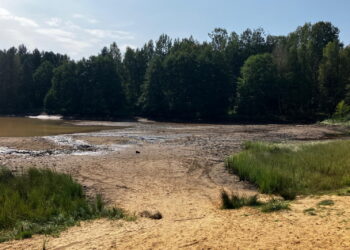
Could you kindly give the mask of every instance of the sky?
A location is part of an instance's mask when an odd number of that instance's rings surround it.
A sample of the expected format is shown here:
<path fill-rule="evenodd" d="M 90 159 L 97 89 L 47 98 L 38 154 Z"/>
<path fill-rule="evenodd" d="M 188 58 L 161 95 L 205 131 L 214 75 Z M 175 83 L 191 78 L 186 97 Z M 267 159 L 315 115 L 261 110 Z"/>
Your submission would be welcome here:
<path fill-rule="evenodd" d="M 0 49 L 7 49 L 12 46 L 24 44 L 31 50 L 35 48 L 67 54 L 74 59 L 78 59 L 96 54 L 104 47 L 115 41 L 123 52 L 128 46 L 133 48 L 140 47 L 147 41 L 151 39 L 155 40 L 164 32 L 173 38 L 182 38 L 191 36 L 200 41 L 208 40 L 208 33 L 217 27 L 240 33 L 247 28 L 256 28 L 263 27 L 267 34 L 278 35 L 286 35 L 307 22 L 330 21 L 340 29 L 340 39 L 346 45 L 350 44 L 350 0 L 208 0 L 68 0 L 0 0 Z"/>

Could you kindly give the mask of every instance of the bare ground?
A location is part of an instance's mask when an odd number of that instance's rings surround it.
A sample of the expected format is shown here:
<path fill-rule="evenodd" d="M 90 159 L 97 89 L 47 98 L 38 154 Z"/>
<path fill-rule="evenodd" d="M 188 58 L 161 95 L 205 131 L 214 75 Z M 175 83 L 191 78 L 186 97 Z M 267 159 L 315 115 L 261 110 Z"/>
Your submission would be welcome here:
<path fill-rule="evenodd" d="M 96 147 L 108 145 L 114 149 L 91 155 L 89 153 L 80 155 L 66 154 L 36 156 L 15 154 L 0 154 L 0 164 L 19 169 L 31 166 L 47 167 L 71 174 L 85 187 L 88 193 L 101 193 L 110 204 L 118 206 L 136 214 L 145 210 L 161 212 L 164 218 L 158 221 L 140 217 L 134 222 L 102 220 L 84 222 L 61 233 L 60 238 L 35 236 L 31 239 L 0 244 L 0 249 L 42 249 L 44 240 L 47 249 L 213 249 L 350 249 L 350 197 L 331 196 L 313 197 L 301 197 L 292 203 L 291 211 L 269 214 L 265 214 L 256 209 L 246 208 L 229 211 L 221 210 L 219 196 L 222 189 L 243 194 L 256 194 L 256 190 L 252 185 L 242 182 L 225 170 L 223 161 L 226 156 L 239 151 L 243 142 L 249 140 L 259 140 L 280 142 L 327 139 L 339 136 L 345 131 L 335 128 L 313 125 L 200 125 L 157 123 L 130 123 L 124 128 L 117 130 L 71 136 L 72 139 L 85 141 Z M 0 138 L 0 147 L 5 146 L 17 149 L 38 150 L 66 148 L 70 145 L 56 145 L 48 138 Z M 329 207 L 320 207 L 316 204 L 323 199 L 333 199 L 336 205 Z M 317 209 L 315 217 L 303 212 L 310 207 Z"/>

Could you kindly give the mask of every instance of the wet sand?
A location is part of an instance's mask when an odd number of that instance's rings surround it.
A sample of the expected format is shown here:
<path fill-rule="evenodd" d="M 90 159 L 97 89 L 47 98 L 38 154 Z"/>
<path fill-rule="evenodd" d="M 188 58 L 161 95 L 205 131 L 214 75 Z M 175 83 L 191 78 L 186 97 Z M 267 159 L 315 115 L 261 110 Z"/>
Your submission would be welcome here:
<path fill-rule="evenodd" d="M 313 125 L 216 125 L 156 123 L 128 123 L 122 129 L 54 137 L 0 138 L 0 148 L 5 147 L 18 151 L 14 153 L 0 152 L 0 164 L 13 168 L 46 167 L 70 174 L 83 185 L 89 194 L 101 193 L 110 204 L 118 206 L 136 214 L 145 210 L 162 212 L 163 220 L 153 220 L 139 217 L 135 222 L 100 220 L 85 222 L 64 232 L 57 238 L 47 237 L 46 249 L 216 249 L 350 249 L 350 197 L 331 196 L 311 197 L 300 197 L 292 203 L 291 210 L 272 214 L 263 214 L 258 210 L 250 208 L 228 211 L 221 210 L 219 196 L 222 189 L 243 194 L 257 194 L 256 189 L 248 183 L 242 182 L 225 170 L 223 162 L 225 157 L 240 150 L 244 141 L 255 140 L 281 142 L 329 139 L 341 135 L 343 129 Z M 46 236 L 35 236 L 31 239 L 1 243 L 0 249 L 41 249 Z M 336 205 L 329 207 L 318 207 L 317 203 L 324 199 L 333 199 Z M 303 210 L 311 207 L 317 208 L 317 216 L 306 215 Z M 51 153 L 43 154 L 30 154 L 31 150 L 44 152 L 49 149 Z M 120 126 L 120 122 L 112 125 Z M 23 154 L 20 150 L 27 150 Z"/>

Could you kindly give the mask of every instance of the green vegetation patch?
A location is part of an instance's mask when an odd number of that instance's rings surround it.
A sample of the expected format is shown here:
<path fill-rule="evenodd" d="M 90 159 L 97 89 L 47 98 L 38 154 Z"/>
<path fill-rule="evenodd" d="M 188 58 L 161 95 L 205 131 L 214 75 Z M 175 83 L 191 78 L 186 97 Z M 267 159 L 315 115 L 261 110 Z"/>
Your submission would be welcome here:
<path fill-rule="evenodd" d="M 336 193 L 340 196 L 350 196 L 350 188 L 346 189 L 340 190 Z"/>
<path fill-rule="evenodd" d="M 64 174 L 54 172 L 50 170 L 41 170 L 32 168 L 20 175 L 15 175 L 6 168 L 0 168 L 0 243 L 7 240 L 28 238 L 35 234 L 57 234 L 64 229 L 69 226 L 75 225 L 78 221 L 83 220 L 105 217 L 118 219 L 127 217 L 123 210 L 116 208 L 106 208 L 101 196 L 97 195 L 94 199 L 87 199 L 84 193 L 82 186 L 73 180 L 71 176 Z"/>
<path fill-rule="evenodd" d="M 258 196 L 257 195 L 249 196 L 239 196 L 235 194 L 233 194 L 229 195 L 226 191 L 222 191 L 221 195 L 222 205 L 222 209 L 238 209 L 242 207 L 248 206 L 249 207 L 260 207 L 262 212 L 273 212 L 283 210 L 289 210 L 289 204 L 288 202 L 275 199 L 272 199 L 266 202 L 262 202 L 258 200 Z"/>
<path fill-rule="evenodd" d="M 319 202 L 318 205 L 321 206 L 330 206 L 334 205 L 334 201 L 332 200 L 323 200 Z"/>
<path fill-rule="evenodd" d="M 261 210 L 262 212 L 267 213 L 279 211 L 284 210 L 290 210 L 290 206 L 289 202 L 281 200 L 280 200 L 273 199 L 268 202 L 262 205 Z"/>
<path fill-rule="evenodd" d="M 293 145 L 273 144 L 258 142 L 249 142 L 245 144 L 245 149 L 240 153 L 229 157 L 226 161 L 226 166 L 241 178 L 239 179 L 255 183 L 261 192 L 269 194 L 277 194 L 286 199 L 293 199 L 300 194 L 311 194 L 334 190 L 350 186 L 350 141 L 334 141 L 323 143 L 310 143 L 298 145 Z"/>
<path fill-rule="evenodd" d="M 252 196 L 248 197 L 241 197 L 237 195 L 234 194 L 230 195 L 226 192 L 224 190 L 221 194 L 222 204 L 222 208 L 225 209 L 236 209 L 240 208 L 244 206 L 258 206 L 262 204 L 262 203 L 258 201 L 258 199 L 257 195 Z"/>
<path fill-rule="evenodd" d="M 315 208 L 309 208 L 307 209 L 306 209 L 303 211 L 304 213 L 312 216 L 316 216 L 317 215 L 316 210 Z"/>
<path fill-rule="evenodd" d="M 350 106 L 343 100 L 341 101 L 340 101 L 336 107 L 335 113 L 333 115 L 331 119 L 328 119 L 321 122 L 321 124 L 328 125 L 335 125 L 350 126 Z"/>

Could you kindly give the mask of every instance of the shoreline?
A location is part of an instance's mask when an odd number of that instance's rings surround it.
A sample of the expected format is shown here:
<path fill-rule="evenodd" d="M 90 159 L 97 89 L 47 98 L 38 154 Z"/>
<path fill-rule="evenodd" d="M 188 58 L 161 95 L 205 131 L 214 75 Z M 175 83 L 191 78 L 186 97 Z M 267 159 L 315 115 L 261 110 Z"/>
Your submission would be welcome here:
<path fill-rule="evenodd" d="M 34 236 L 30 239 L 0 243 L 0 248 L 21 249 L 39 249 L 44 239 L 48 248 L 69 248 L 80 249 L 147 248 L 158 249 L 188 247 L 223 249 L 242 246 L 249 248 L 307 248 L 318 246 L 332 248 L 350 246 L 349 234 L 346 229 L 350 224 L 339 222 L 350 216 L 350 198 L 337 196 L 299 197 L 291 206 L 291 211 L 269 214 L 264 214 L 252 208 L 245 208 L 229 211 L 220 209 L 220 193 L 222 189 L 244 195 L 258 194 L 256 188 L 249 183 L 241 181 L 225 169 L 224 162 L 225 157 L 241 150 L 242 144 L 246 141 L 254 140 L 288 142 L 320 140 L 327 138 L 330 134 L 339 135 L 339 130 L 317 125 L 230 125 L 170 124 L 153 122 L 155 123 L 134 123 L 131 127 L 99 133 L 89 133 L 68 135 L 75 140 L 83 141 L 94 147 L 125 145 L 121 150 L 116 149 L 100 155 L 41 155 L 27 156 L 11 154 L 0 154 L 0 165 L 5 165 L 12 169 L 35 167 L 42 167 L 69 174 L 84 187 L 88 195 L 102 194 L 109 205 L 120 207 L 136 215 L 145 210 L 152 212 L 159 211 L 164 217 L 160 220 L 152 220 L 145 218 L 139 218 L 134 222 L 117 222 L 106 220 L 98 220 L 81 223 L 81 226 L 73 227 L 61 233 L 59 237 Z M 61 145 L 41 137 L 30 137 L 26 138 L 0 138 L 0 145 L 11 145 L 18 149 L 38 150 L 50 148 L 50 150 L 71 148 L 75 145 Z M 325 198 L 335 200 L 335 205 L 330 209 L 317 210 L 318 216 L 310 216 L 302 211 L 315 206 Z"/>

